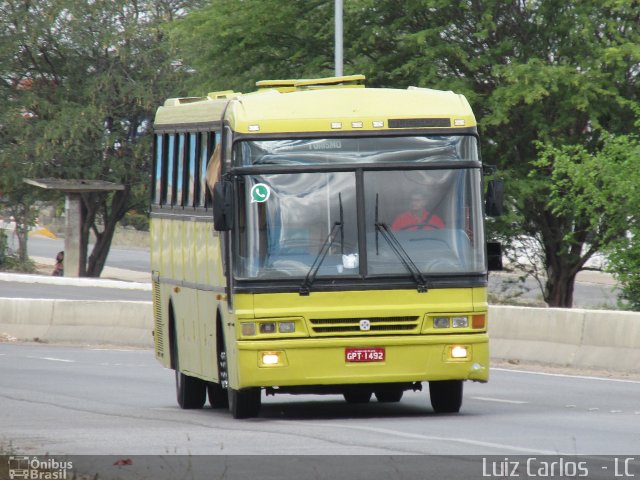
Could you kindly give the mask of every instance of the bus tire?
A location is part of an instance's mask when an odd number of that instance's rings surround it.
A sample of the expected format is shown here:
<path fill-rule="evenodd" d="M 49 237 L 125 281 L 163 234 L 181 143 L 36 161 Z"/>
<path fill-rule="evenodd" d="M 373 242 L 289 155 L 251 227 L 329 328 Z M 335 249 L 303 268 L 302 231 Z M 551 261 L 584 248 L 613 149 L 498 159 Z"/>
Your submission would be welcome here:
<path fill-rule="evenodd" d="M 209 402 L 213 409 L 221 409 L 229 407 L 228 394 L 227 392 L 228 380 L 227 357 L 220 316 L 218 313 L 218 318 L 216 323 L 217 355 L 218 379 L 218 383 L 210 382 L 207 386 Z"/>
<path fill-rule="evenodd" d="M 178 404 L 183 409 L 199 409 L 204 406 L 206 399 L 206 382 L 198 378 L 189 376 L 176 369 L 176 387 Z"/>
<path fill-rule="evenodd" d="M 240 390 L 236 390 L 229 387 L 227 388 L 229 409 L 234 419 L 242 419 L 255 417 L 259 415 L 261 404 L 261 388 L 249 388 Z"/>
<path fill-rule="evenodd" d="M 398 402 L 402 399 L 404 391 L 397 389 L 391 389 L 389 390 L 384 390 L 376 391 L 375 394 L 377 401 L 381 403 L 394 403 Z"/>
<path fill-rule="evenodd" d="M 209 402 L 213 409 L 221 409 L 228 408 L 228 397 L 226 389 L 223 389 L 219 383 L 209 382 L 207 384 L 207 390 Z"/>
<path fill-rule="evenodd" d="M 352 391 L 347 391 L 343 393 L 344 398 L 348 404 L 361 404 L 368 403 L 372 395 L 372 391 L 354 390 L 350 390 Z"/>
<path fill-rule="evenodd" d="M 176 391 L 178 405 L 183 409 L 199 409 L 204 406 L 206 399 L 206 382 L 200 379 L 186 375 L 180 371 L 178 350 L 177 345 L 177 339 L 174 330 L 172 338 L 172 353 L 176 357 L 171 359 L 175 367 Z"/>
<path fill-rule="evenodd" d="M 431 405 L 436 413 L 458 413 L 462 405 L 463 387 L 463 380 L 447 380 L 445 381 L 429 381 L 429 389 Z"/>

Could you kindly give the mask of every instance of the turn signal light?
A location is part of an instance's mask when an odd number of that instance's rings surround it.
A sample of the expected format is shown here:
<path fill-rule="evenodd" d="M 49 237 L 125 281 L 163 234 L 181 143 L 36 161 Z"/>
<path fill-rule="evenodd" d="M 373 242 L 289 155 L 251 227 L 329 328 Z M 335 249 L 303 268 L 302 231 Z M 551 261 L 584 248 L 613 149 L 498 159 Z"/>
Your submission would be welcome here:
<path fill-rule="evenodd" d="M 486 318 L 484 314 L 480 315 L 473 315 L 472 320 L 472 328 L 475 329 L 480 329 L 485 328 L 486 322 Z"/>

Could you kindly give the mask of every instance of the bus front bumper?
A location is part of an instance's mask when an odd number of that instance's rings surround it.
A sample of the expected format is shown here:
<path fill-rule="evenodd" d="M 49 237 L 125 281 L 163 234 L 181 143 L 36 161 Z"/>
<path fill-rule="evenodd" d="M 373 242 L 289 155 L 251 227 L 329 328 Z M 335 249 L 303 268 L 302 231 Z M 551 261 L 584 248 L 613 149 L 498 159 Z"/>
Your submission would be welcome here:
<path fill-rule="evenodd" d="M 489 359 L 488 336 L 484 333 L 477 334 L 400 336 L 396 337 L 389 336 L 348 338 L 313 338 L 267 341 L 241 341 L 237 343 L 238 369 L 233 388 L 363 384 L 400 383 L 439 380 L 468 380 L 487 382 L 489 375 Z"/>

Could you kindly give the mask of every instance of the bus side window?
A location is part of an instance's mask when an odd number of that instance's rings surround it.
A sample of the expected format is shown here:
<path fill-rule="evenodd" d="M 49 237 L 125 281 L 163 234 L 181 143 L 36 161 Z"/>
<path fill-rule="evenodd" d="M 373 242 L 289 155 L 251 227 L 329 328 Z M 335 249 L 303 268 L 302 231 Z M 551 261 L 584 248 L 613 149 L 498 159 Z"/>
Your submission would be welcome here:
<path fill-rule="evenodd" d="M 162 205 L 171 205 L 173 200 L 173 192 L 174 186 L 173 181 L 175 157 L 175 134 L 168 134 L 166 140 L 166 154 L 163 163 L 162 202 L 161 200 Z"/>
<path fill-rule="evenodd" d="M 196 180 L 197 140 L 197 134 L 191 133 L 188 138 L 187 174 L 185 176 L 185 198 L 184 205 L 190 207 L 195 206 L 195 194 Z"/>
<path fill-rule="evenodd" d="M 207 194 L 205 206 L 209 207 L 211 204 L 212 193 L 215 185 L 220 178 L 221 172 L 221 164 L 220 145 L 218 144 L 215 148 L 211 157 L 208 163 L 206 171 L 206 176 Z"/>
<path fill-rule="evenodd" d="M 184 170 L 185 148 L 185 134 L 183 133 L 178 136 L 178 144 L 177 157 L 175 169 L 175 198 L 173 204 L 177 206 L 184 206 L 184 200 L 183 196 L 184 190 Z"/>
<path fill-rule="evenodd" d="M 209 184 L 208 180 L 209 174 L 209 167 L 215 154 L 215 149 L 213 154 L 210 158 L 210 153 L 213 146 L 215 144 L 213 134 L 209 132 L 204 132 L 200 134 L 200 162 L 199 185 L 198 205 L 204 207 L 211 207 L 211 192 L 213 188 L 213 183 Z"/>
<path fill-rule="evenodd" d="M 164 143 L 165 136 L 161 134 L 156 134 L 155 139 L 154 161 L 152 190 L 152 204 L 159 205 L 161 202 L 162 185 L 163 181 L 162 171 L 164 158 Z"/>

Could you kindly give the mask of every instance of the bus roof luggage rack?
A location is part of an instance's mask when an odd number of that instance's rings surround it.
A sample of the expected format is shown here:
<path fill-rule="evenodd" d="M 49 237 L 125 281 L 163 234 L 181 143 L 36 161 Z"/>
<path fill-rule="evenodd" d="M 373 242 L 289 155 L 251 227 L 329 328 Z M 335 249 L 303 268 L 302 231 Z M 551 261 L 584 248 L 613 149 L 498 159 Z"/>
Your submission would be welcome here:
<path fill-rule="evenodd" d="M 231 98 L 240 94 L 237 93 L 232 90 L 223 90 L 225 91 L 220 91 L 212 92 L 208 93 L 207 97 L 212 100 L 223 99 Z"/>
<path fill-rule="evenodd" d="M 311 79 L 287 79 L 263 80 L 256 82 L 256 86 L 260 89 L 277 89 L 282 92 L 287 92 L 302 89 L 319 88 L 323 88 L 339 86 L 344 87 L 364 87 L 363 83 L 366 78 L 362 73 L 357 75 L 330 77 Z"/>

